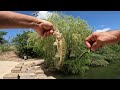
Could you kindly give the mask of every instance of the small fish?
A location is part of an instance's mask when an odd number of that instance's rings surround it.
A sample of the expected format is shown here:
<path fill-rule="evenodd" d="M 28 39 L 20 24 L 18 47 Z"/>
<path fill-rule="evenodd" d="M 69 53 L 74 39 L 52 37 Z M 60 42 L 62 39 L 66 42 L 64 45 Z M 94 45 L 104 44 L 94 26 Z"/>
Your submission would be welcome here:
<path fill-rule="evenodd" d="M 66 51 L 66 45 L 65 40 L 62 34 L 62 33 L 59 32 L 59 30 L 55 31 L 54 31 L 53 35 L 55 35 L 56 39 L 56 40 L 53 45 L 56 45 L 57 47 L 57 52 L 55 56 L 55 57 L 59 57 L 59 60 L 56 66 L 58 70 L 59 69 L 63 66 L 63 65 L 65 57 Z"/>

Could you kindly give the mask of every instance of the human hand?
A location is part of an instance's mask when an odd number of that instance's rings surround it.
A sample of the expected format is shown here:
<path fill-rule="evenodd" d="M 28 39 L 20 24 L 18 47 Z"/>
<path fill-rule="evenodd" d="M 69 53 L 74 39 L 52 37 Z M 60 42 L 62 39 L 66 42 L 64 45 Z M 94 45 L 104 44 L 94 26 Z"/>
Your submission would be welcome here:
<path fill-rule="evenodd" d="M 42 21 L 41 23 L 37 23 L 39 24 L 35 29 L 42 37 L 46 37 L 53 34 L 54 30 L 55 31 L 53 27 L 53 24 L 47 21 L 43 20 Z"/>
<path fill-rule="evenodd" d="M 85 41 L 87 48 L 88 48 L 92 50 L 92 51 L 96 51 L 97 49 L 101 48 L 106 45 L 116 43 L 118 42 L 117 32 L 96 32 L 92 34 L 86 38 L 86 43 Z"/>

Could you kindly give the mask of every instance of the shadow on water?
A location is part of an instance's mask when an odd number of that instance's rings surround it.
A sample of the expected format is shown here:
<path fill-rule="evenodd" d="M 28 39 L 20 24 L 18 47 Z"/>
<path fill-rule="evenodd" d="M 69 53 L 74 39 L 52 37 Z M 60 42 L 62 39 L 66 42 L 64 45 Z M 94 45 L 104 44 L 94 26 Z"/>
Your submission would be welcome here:
<path fill-rule="evenodd" d="M 58 79 L 120 79 L 120 60 L 115 61 L 113 64 L 113 62 L 106 67 L 91 67 L 89 71 L 86 72 L 84 76 L 76 75 L 67 75 L 56 72 L 57 73 L 48 73 L 48 75 L 51 75 Z"/>

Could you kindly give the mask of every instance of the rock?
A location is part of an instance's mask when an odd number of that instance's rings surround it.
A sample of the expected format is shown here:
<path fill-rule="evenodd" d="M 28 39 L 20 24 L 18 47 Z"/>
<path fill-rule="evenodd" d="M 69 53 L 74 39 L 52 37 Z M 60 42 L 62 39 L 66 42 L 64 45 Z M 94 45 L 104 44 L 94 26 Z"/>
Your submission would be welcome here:
<path fill-rule="evenodd" d="M 44 74 L 39 74 L 37 75 L 38 79 L 48 79 L 48 77 Z"/>
<path fill-rule="evenodd" d="M 23 65 L 24 65 L 24 62 L 21 62 L 18 64 Z"/>
<path fill-rule="evenodd" d="M 28 68 L 29 68 L 33 65 L 30 64 L 27 64 L 23 67 Z"/>
<path fill-rule="evenodd" d="M 36 66 L 40 65 L 44 63 L 44 60 L 38 60 L 40 61 L 35 61 L 33 62 L 34 66 Z"/>
<path fill-rule="evenodd" d="M 7 74 L 3 76 L 3 79 L 19 79 L 19 74 L 17 73 L 9 73 L 11 74 Z"/>
<path fill-rule="evenodd" d="M 41 67 L 39 66 L 34 66 L 34 69 L 37 70 L 41 69 Z"/>
<path fill-rule="evenodd" d="M 25 61 L 26 60 L 29 58 L 26 56 L 23 57 Z"/>
<path fill-rule="evenodd" d="M 24 67 L 33 67 L 35 65 L 32 63 L 28 63 L 24 64 Z"/>
<path fill-rule="evenodd" d="M 20 72 L 23 73 L 27 72 L 28 68 L 22 68 Z"/>
<path fill-rule="evenodd" d="M 24 72 L 29 73 L 34 73 L 35 70 L 29 68 Z"/>
<path fill-rule="evenodd" d="M 29 69 L 31 70 L 35 70 L 35 67 L 30 67 Z"/>
<path fill-rule="evenodd" d="M 10 71 L 13 73 L 20 73 L 21 69 L 22 68 L 14 68 Z"/>
<path fill-rule="evenodd" d="M 22 64 L 19 64 L 14 67 L 16 68 L 22 68 Z"/>
<path fill-rule="evenodd" d="M 22 68 L 28 67 L 27 64 L 23 64 L 25 65 L 22 65 Z"/>
<path fill-rule="evenodd" d="M 40 65 L 45 61 L 41 59 L 42 60 L 34 60 L 30 61 L 32 60 L 26 61 L 25 60 L 24 64 L 31 64 L 32 66 L 32 64 L 36 66 L 39 65 Z"/>
<path fill-rule="evenodd" d="M 56 78 L 52 76 L 48 76 L 48 79 L 56 79 Z"/>
<path fill-rule="evenodd" d="M 44 71 L 42 70 L 35 70 L 35 72 L 33 73 L 38 74 L 44 74 Z"/>
<path fill-rule="evenodd" d="M 36 74 L 32 73 L 19 73 L 20 78 L 22 76 L 30 75 L 33 76 Z"/>
<path fill-rule="evenodd" d="M 21 79 L 38 79 L 38 77 L 33 73 L 21 73 L 19 74 L 20 78 Z"/>

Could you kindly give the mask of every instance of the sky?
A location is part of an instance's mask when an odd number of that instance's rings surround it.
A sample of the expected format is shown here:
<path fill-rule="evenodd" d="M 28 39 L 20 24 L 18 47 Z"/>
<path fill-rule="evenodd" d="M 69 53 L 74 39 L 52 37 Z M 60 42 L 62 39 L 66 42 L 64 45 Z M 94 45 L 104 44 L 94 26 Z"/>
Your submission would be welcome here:
<path fill-rule="evenodd" d="M 71 15 L 75 17 L 76 19 L 76 17 L 80 17 L 82 19 L 86 20 L 89 25 L 93 27 L 94 27 L 95 31 L 97 31 L 102 32 L 100 31 L 115 30 L 120 29 L 120 11 L 60 11 L 64 14 L 67 15 Z M 24 30 L 26 29 L 1 29 L 1 31 L 5 31 L 9 33 L 5 36 L 5 39 L 13 38 L 14 37 L 19 33 L 20 33 Z M 52 14 L 52 12 L 46 11 L 39 11 L 38 18 L 46 18 L 48 14 Z M 29 15 L 33 15 L 31 14 L 35 11 L 16 11 L 16 12 Z"/>

